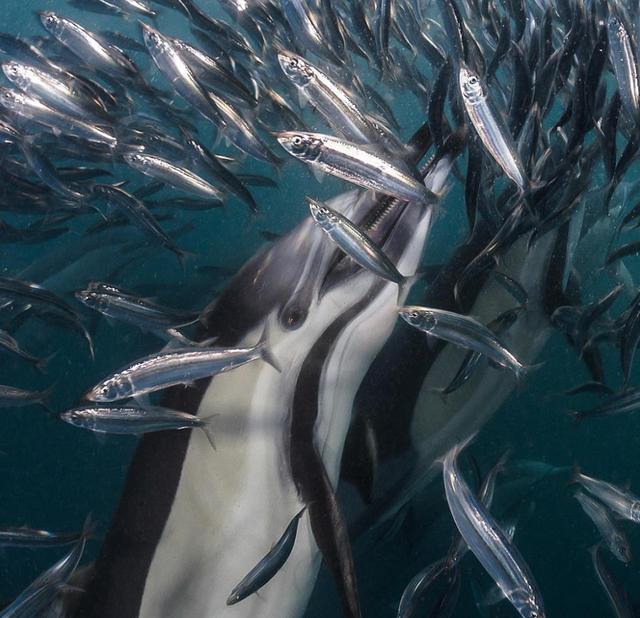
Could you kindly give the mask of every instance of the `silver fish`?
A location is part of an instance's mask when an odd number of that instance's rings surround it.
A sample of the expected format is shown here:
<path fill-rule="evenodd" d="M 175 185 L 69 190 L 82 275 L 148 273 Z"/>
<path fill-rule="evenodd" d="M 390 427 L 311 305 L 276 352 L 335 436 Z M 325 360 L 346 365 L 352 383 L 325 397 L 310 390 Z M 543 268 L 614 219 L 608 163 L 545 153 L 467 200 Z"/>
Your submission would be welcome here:
<path fill-rule="evenodd" d="M 615 613 L 616 618 L 633 618 L 635 614 L 631 608 L 630 604 L 625 591 L 613 578 L 611 574 L 605 566 L 599 551 L 599 543 L 590 549 L 590 551 L 595 572 L 604 590 Z"/>
<path fill-rule="evenodd" d="M 346 90 L 327 75 L 303 57 L 288 51 L 282 50 L 278 52 L 278 60 L 284 73 L 311 105 L 319 111 L 334 129 L 343 135 L 346 139 L 365 143 L 375 141 L 377 134 L 366 115 L 361 110 Z"/>
<path fill-rule="evenodd" d="M 78 81 L 72 75 L 54 74 L 37 67 L 11 60 L 2 64 L 2 69 L 7 79 L 28 95 L 37 97 L 50 106 L 72 116 L 87 120 L 94 114 L 100 114 L 105 111 L 103 106 L 93 97 L 88 96 L 78 85 Z"/>
<path fill-rule="evenodd" d="M 160 330 L 164 331 L 192 324 L 198 320 L 198 313 L 181 312 L 171 308 L 162 306 L 113 286 L 97 282 L 90 282 L 86 289 L 76 292 L 76 298 L 85 305 L 107 316 L 128 322 L 146 330 Z"/>
<path fill-rule="evenodd" d="M 417 606 L 419 601 L 429 589 L 447 569 L 447 563 L 446 558 L 441 558 L 426 567 L 413 577 L 404 590 L 400 600 L 397 612 L 397 618 L 409 618 L 414 615 Z"/>
<path fill-rule="evenodd" d="M 544 618 L 545 612 L 542 599 L 535 581 L 526 563 L 515 546 L 511 544 L 505 534 L 471 491 L 461 475 L 456 459 L 466 443 L 456 444 L 445 456 L 443 464 L 443 478 L 447 501 L 456 525 L 469 548 L 523 618 Z"/>
<path fill-rule="evenodd" d="M 354 224 L 347 218 L 323 203 L 307 197 L 312 216 L 320 228 L 346 253 L 359 264 L 383 278 L 402 286 L 411 278 L 407 278 L 400 273 L 392 262 L 376 244 Z"/>
<path fill-rule="evenodd" d="M 86 429 L 94 432 L 130 435 L 135 435 L 159 431 L 199 428 L 204 432 L 211 445 L 215 448 L 211 422 L 215 414 L 208 417 L 200 417 L 187 413 L 156 406 L 148 408 L 131 407 L 81 407 L 65 411 L 59 416 L 62 420 L 74 426 Z"/>
<path fill-rule="evenodd" d="M 159 180 L 179 189 L 213 200 L 222 201 L 223 195 L 220 191 L 208 182 L 186 168 L 174 164 L 166 159 L 152 155 L 138 152 L 130 152 L 123 155 L 125 162 L 131 167 L 152 178 Z"/>
<path fill-rule="evenodd" d="M 633 119 L 638 119 L 640 115 L 640 86 L 637 63 L 631 38 L 622 20 L 614 14 L 610 14 L 607 22 L 610 60 L 613 66 L 623 105 Z"/>
<path fill-rule="evenodd" d="M 482 353 L 496 363 L 514 372 L 516 377 L 520 377 L 528 368 L 511 353 L 492 331 L 473 318 L 452 312 L 438 309 L 415 306 L 405 306 L 398 309 L 399 315 L 409 324 L 431 335 L 457 345 Z"/>
<path fill-rule="evenodd" d="M 170 38 L 165 36 L 161 33 L 147 24 L 141 23 L 144 42 L 155 64 L 167 80 L 178 93 L 207 119 L 217 124 L 220 122 L 219 114 L 207 93 L 197 80 L 189 66 Z"/>
<path fill-rule="evenodd" d="M 39 15 L 44 28 L 83 62 L 95 69 L 117 78 L 133 78 L 139 75 L 138 69 L 130 58 L 117 48 L 104 42 L 98 37 L 74 21 L 60 16 L 51 11 L 40 11 Z"/>
<path fill-rule="evenodd" d="M 458 78 L 458 82 L 466 112 L 480 139 L 487 150 L 509 178 L 519 186 L 522 191 L 527 187 L 527 180 L 508 129 L 500 119 L 500 115 L 492 109 L 480 79 L 465 63 L 461 61 Z"/>
<path fill-rule="evenodd" d="M 395 160 L 369 150 L 364 147 L 329 135 L 305 132 L 287 131 L 278 134 L 277 139 L 284 149 L 292 155 L 320 170 L 339 177 L 352 183 L 409 201 L 427 202 L 436 196 L 426 188 L 424 184 L 414 178 L 409 171 L 398 166 Z"/>
<path fill-rule="evenodd" d="M 1 618 L 25 618 L 40 615 L 40 612 L 50 604 L 75 571 L 81 559 L 92 529 L 91 519 L 87 517 L 79 540 L 67 554 L 39 576 L 16 597 L 13 602 L 0 612 Z"/>
<path fill-rule="evenodd" d="M 27 548 L 31 548 L 52 547 L 66 545 L 77 542 L 80 538 L 80 533 L 57 534 L 49 531 L 20 527 L 18 528 L 7 528 L 0 530 L 0 546 Z"/>
<path fill-rule="evenodd" d="M 226 372 L 261 358 L 277 367 L 277 365 L 268 352 L 263 338 L 257 345 L 249 348 L 221 348 L 195 349 L 191 347 L 171 349 L 144 357 L 122 368 L 96 385 L 85 395 L 85 399 L 97 402 L 110 402 L 141 395 L 179 384 L 189 383 L 199 379 Z"/>
<path fill-rule="evenodd" d="M 90 141 L 104 144 L 112 148 L 117 145 L 117 137 L 111 132 L 109 128 L 87 122 L 64 114 L 45 104 L 38 99 L 12 89 L 0 87 L 0 105 L 14 114 L 22 118 L 36 122 L 50 128 L 54 133 L 63 133 Z"/>
<path fill-rule="evenodd" d="M 576 420 L 581 420 L 584 418 L 594 417 L 611 416 L 626 414 L 640 409 L 640 388 L 636 387 L 631 387 L 613 394 L 607 399 L 601 403 L 591 408 L 584 410 L 573 410 L 570 412 Z"/>
<path fill-rule="evenodd" d="M 0 408 L 10 407 L 23 407 L 38 404 L 48 408 L 47 399 L 51 392 L 49 388 L 43 391 L 30 391 L 7 385 L 0 385 Z"/>
<path fill-rule="evenodd" d="M 610 551 L 617 559 L 629 565 L 631 559 L 631 550 L 623 530 L 612 520 L 605 506 L 579 489 L 574 493 L 574 497 L 578 500 L 583 510 L 589 517 L 598 530 Z"/>
<path fill-rule="evenodd" d="M 187 253 L 172 240 L 161 227 L 153 215 L 145 205 L 143 201 L 138 199 L 134 196 L 119 187 L 97 184 L 92 187 L 92 191 L 96 194 L 105 196 L 108 206 L 114 206 L 120 211 L 136 226 L 152 238 L 174 253 L 182 261 Z"/>
<path fill-rule="evenodd" d="M 640 523 L 640 500 L 630 492 L 626 492 L 611 484 L 604 481 L 587 476 L 579 472 L 574 475 L 573 480 L 581 485 L 591 494 L 606 505 L 621 517 L 627 519 L 636 523 Z"/>
<path fill-rule="evenodd" d="M 223 131 L 225 136 L 230 140 L 239 148 L 245 152 L 258 159 L 276 165 L 281 163 L 282 159 L 273 154 L 268 147 L 256 134 L 245 119 L 235 110 L 233 106 L 220 97 L 213 93 L 209 93 L 209 97 L 215 106 L 220 116 L 221 120 L 220 127 Z"/>
<path fill-rule="evenodd" d="M 242 580 L 231 592 L 226 602 L 228 606 L 239 602 L 251 594 L 256 592 L 275 576 L 290 555 L 294 545 L 299 521 L 306 508 L 305 506 L 291 521 L 283 534 L 274 546 Z"/>

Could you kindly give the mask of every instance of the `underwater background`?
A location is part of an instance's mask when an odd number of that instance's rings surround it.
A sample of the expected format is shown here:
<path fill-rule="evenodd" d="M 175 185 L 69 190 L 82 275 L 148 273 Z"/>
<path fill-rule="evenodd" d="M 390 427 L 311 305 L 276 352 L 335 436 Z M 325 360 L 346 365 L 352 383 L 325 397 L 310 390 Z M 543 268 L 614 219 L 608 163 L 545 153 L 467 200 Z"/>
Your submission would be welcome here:
<path fill-rule="evenodd" d="M 484 475 L 506 451 L 510 460 L 534 460 L 565 468 L 523 487 L 499 482 L 492 512 L 516 514 L 515 542 L 537 580 L 549 616 L 613 616 L 594 572 L 589 550 L 598 540 L 598 533 L 572 496 L 571 473 L 576 464 L 587 474 L 640 492 L 640 435 L 637 413 L 575 421 L 567 411 L 588 408 L 599 401 L 593 393 L 569 397 L 563 392 L 590 379 L 585 365 L 560 330 L 554 329 L 537 361 L 543 364 L 528 373 L 481 430 L 469 448 Z M 163 341 L 130 325 L 110 320 L 77 305 L 94 343 L 95 359 L 91 358 L 86 340 L 76 332 L 43 317 L 17 322 L 11 306 L 1 308 L 0 321 L 26 349 L 43 358 L 50 357 L 43 372 L 14 355 L 2 353 L 0 383 L 31 390 L 51 389 L 46 406 L 8 407 L 0 412 L 0 465 L 3 490 L 0 505 L 0 528 L 20 525 L 57 531 L 78 531 L 89 512 L 98 524 L 97 539 L 90 542 L 82 564 L 96 559 L 138 441 L 133 435 L 100 437 L 64 424 L 56 415 L 77 404 L 88 389 L 119 366 L 160 349 Z M 127 224 L 87 233 L 101 218 L 93 211 L 63 222 L 66 231 L 55 238 L 34 242 L 0 242 L 1 274 L 39 283 L 75 304 L 73 293 L 92 280 L 106 280 L 178 309 L 198 311 L 206 306 L 245 262 L 275 236 L 284 235 L 309 214 L 305 196 L 326 200 L 352 187 L 329 175 L 319 182 L 309 168 L 291 157 L 278 169 L 249 157 L 241 157 L 241 173 L 268 176 L 275 186 L 251 186 L 251 192 L 259 207 L 257 215 L 232 196 L 223 207 L 200 211 L 166 209 L 162 228 L 189 253 L 184 270 L 175 256 Z M 370 533 L 352 541 L 363 615 L 372 618 L 394 616 L 403 588 L 418 571 L 446 553 L 455 530 L 443 493 L 440 473 L 436 475 L 395 528 L 387 533 Z M 36 42 L 46 34 L 35 11 L 50 10 L 74 20 L 93 32 L 115 31 L 141 41 L 139 22 L 134 16 L 100 15 L 63 0 L 5 0 L 0 6 L 0 30 Z M 444 264 L 469 232 L 464 209 L 464 155 L 441 201 L 422 261 L 426 264 Z M 59 548 L 35 550 L 5 547 L 0 560 L 0 601 L 8 602 L 64 552 Z M 399 137 L 405 142 L 425 120 L 424 103 L 399 84 L 380 82 L 375 69 L 357 57 L 358 73 L 386 98 L 400 126 Z M 517 614 L 508 602 L 486 607 L 478 604 L 471 582 L 485 595 L 492 582 L 470 554 L 463 562 L 461 592 L 452 616 L 512 616 Z M 342 616 L 341 603 L 329 573 L 323 566 L 305 614 L 307 618 Z M 640 607 L 638 559 L 626 566 L 606 555 L 604 561 L 635 607 Z M 162 32 L 193 42 L 187 18 L 160 5 L 154 25 Z M 594 268 L 581 290 L 584 305 L 597 300 L 617 283 L 612 273 Z M 217 152 L 238 156 L 238 151 L 216 138 L 216 128 L 195 115 L 199 139 Z M 601 350 L 607 383 L 616 390 L 622 382 L 618 350 L 604 345 Z M 130 53 L 152 87 L 168 87 L 144 50 Z M 639 171 L 635 163 L 624 176 L 627 189 L 615 192 L 610 210 L 632 201 Z M 127 189 L 145 184 L 146 178 L 115 161 L 108 182 L 128 181 Z M 8 211 L 0 215 L 9 224 L 23 228 L 41 217 Z M 640 536 L 637 524 L 622 522 L 633 554 L 640 551 Z M 310 130 L 328 132 L 322 118 L 307 108 L 302 112 Z M 199 6 L 211 16 L 230 20 L 215 0 L 200 0 Z M 635 255 L 624 259 L 633 280 L 638 280 L 639 258 Z M 590 182 L 594 188 L 606 185 L 605 170 L 598 168 Z M 421 68 L 431 87 L 437 73 L 425 61 Z M 423 12 L 440 21 L 435 3 L 425 2 Z M 426 284 L 420 281 L 409 298 L 417 303 Z M 181 194 L 167 187 L 153 199 Z M 431 599 L 426 598 L 421 615 L 429 615 Z M 638 291 L 625 289 L 623 295 L 629 302 Z M 631 373 L 630 386 L 637 383 L 639 368 Z M 604 256 L 610 247 L 598 248 Z"/>

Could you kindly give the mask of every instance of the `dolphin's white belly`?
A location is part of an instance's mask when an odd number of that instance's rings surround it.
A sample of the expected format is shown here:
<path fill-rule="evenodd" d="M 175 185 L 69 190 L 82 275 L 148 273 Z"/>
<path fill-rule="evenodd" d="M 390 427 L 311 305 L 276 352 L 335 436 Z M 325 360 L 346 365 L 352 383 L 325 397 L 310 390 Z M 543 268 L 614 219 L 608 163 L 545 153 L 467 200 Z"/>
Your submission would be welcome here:
<path fill-rule="evenodd" d="M 274 315 L 269 318 L 269 347 L 282 369 L 281 373 L 260 360 L 213 379 L 197 411 L 202 418 L 215 413 L 216 451 L 212 450 L 202 432 L 192 432 L 173 504 L 150 566 L 141 603 L 140 616 L 146 618 L 188 616 L 192 618 L 234 617 L 295 618 L 303 613 L 316 578 L 320 557 L 306 514 L 301 518 L 293 551 L 283 567 L 259 592 L 230 607 L 225 602 L 231 591 L 270 549 L 302 506 L 289 469 L 287 443 L 292 394 L 302 364 L 314 344 L 334 319 L 367 294 L 372 285 L 380 280 L 368 272 L 361 272 L 345 284 L 330 291 L 309 312 L 304 328 L 284 333 L 277 327 Z M 332 483 L 336 486 L 344 442 L 351 418 L 352 402 L 368 367 L 392 331 L 396 321 L 397 285 L 389 283 L 340 333 L 323 365 L 316 435 L 317 444 Z M 415 272 L 431 221 L 432 210 L 427 211 L 397 266 L 402 273 Z M 257 330 L 240 343 L 255 344 L 261 335 Z"/>

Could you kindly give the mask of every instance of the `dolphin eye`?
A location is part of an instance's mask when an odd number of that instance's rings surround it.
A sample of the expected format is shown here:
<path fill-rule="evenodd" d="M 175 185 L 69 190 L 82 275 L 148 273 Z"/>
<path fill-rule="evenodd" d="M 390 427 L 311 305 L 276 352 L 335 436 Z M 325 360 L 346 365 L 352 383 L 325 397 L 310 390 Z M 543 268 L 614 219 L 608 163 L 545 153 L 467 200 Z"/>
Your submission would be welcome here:
<path fill-rule="evenodd" d="M 286 307 L 280 317 L 280 322 L 283 327 L 288 330 L 295 330 L 303 324 L 307 316 L 307 311 L 304 309 L 296 305 L 292 305 L 291 307 Z"/>

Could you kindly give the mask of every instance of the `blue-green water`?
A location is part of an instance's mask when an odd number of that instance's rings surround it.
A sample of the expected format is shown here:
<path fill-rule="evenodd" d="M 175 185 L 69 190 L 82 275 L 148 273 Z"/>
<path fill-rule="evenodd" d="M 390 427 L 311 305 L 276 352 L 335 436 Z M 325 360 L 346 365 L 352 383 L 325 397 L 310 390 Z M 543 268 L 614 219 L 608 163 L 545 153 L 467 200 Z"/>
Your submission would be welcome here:
<path fill-rule="evenodd" d="M 89 281 L 115 275 L 117 284 L 181 309 L 199 310 L 208 304 L 246 260 L 267 242 L 260 232 L 287 233 L 307 215 L 305 195 L 326 200 L 349 188 L 344 182 L 328 177 L 318 183 L 308 167 L 292 159 L 278 170 L 247 157 L 240 170 L 274 177 L 278 188 L 251 187 L 261 212 L 253 217 L 236 198 L 223 207 L 205 212 L 175 211 L 163 227 L 195 256 L 183 271 L 175 257 L 132 230 L 120 227 L 100 236 L 106 248 L 74 255 L 86 229 L 99 218 L 93 213 L 73 218 L 65 235 L 39 244 L 7 244 L 1 247 L 2 274 L 36 281 L 68 298 Z M 22 525 L 59 531 L 79 529 L 89 512 L 99 523 L 99 538 L 108 527 L 138 439 L 134 437 L 109 436 L 102 439 L 64 424 L 42 407 L 3 410 L 0 419 L 3 496 L 0 509 L 0 527 Z M 633 415 L 573 422 L 567 410 L 592 406 L 597 398 L 587 394 L 568 399 L 562 391 L 590 379 L 584 365 L 559 331 L 553 331 L 538 358 L 544 365 L 530 372 L 481 430 L 471 449 L 484 474 L 507 449 L 511 459 L 539 460 L 559 466 L 580 465 L 587 474 L 640 492 L 638 419 Z M 594 574 L 588 549 L 599 539 L 595 529 L 579 508 L 566 474 L 546 478 L 525 491 L 517 516 L 516 543 L 539 583 L 549 616 L 607 616 L 611 611 Z M 119 366 L 162 347 L 159 338 L 122 323 L 110 322 L 85 310 L 82 315 L 92 334 L 97 355 L 91 360 L 86 343 L 78 334 L 44 319 L 28 319 L 13 333 L 25 348 L 41 356 L 52 356 L 44 375 L 20 359 L 4 354 L 0 382 L 34 390 L 54 386 L 50 403 L 56 414 L 76 404 L 86 390 Z M 354 540 L 353 550 L 364 617 L 393 616 L 403 588 L 416 572 L 445 553 L 455 531 L 437 474 L 435 480 L 414 500 L 401 527 L 389 539 L 373 533 Z M 34 10 L 55 10 L 94 31 L 113 30 L 141 40 L 137 19 L 84 12 L 62 0 L 6 1 L 0 9 L 0 29 L 27 39 L 44 35 Z M 467 233 L 463 182 L 452 174 L 423 257 L 423 264 L 444 264 Z M 9 600 L 61 555 L 61 550 L 6 549 L 1 559 L 0 600 Z M 424 104 L 397 84 L 378 84 L 375 71 L 358 58 L 357 69 L 387 97 L 402 128 L 401 138 L 405 141 L 424 120 Z M 341 616 L 340 602 L 328 570 L 322 569 L 307 611 L 307 617 Z M 484 592 L 491 582 L 471 555 L 463 563 L 462 590 L 454 616 L 479 616 L 469 583 L 475 577 Z M 607 564 L 634 604 L 640 605 L 637 561 L 626 567 L 606 556 Z M 156 28 L 177 37 L 193 41 L 186 18 L 163 8 Z M 592 271 L 583 282 L 583 303 L 591 302 L 612 287 L 610 278 Z M 602 348 L 607 382 L 616 389 L 621 381 L 617 348 Z M 144 52 L 131 54 L 151 85 L 164 89 L 168 86 Z M 131 188 L 141 186 L 144 178 L 117 162 L 112 169 L 114 181 L 129 180 Z M 146 249 L 126 255 L 116 245 L 108 247 L 124 235 Z M 312 130 L 328 132 L 320 116 L 307 109 L 302 113 Z M 215 133 L 211 126 L 197 119 L 200 140 L 213 146 Z M 639 551 L 640 536 L 634 524 L 623 522 L 633 552 Z M 200 6 L 213 16 L 229 19 L 214 0 L 201 0 Z M 485 610 L 490 616 L 516 615 L 508 602 Z M 21 228 L 36 218 L 12 214 L 5 219 Z M 83 563 L 90 563 L 100 550 L 100 538 L 93 541 Z M 509 507 L 510 497 L 500 495 L 500 483 L 496 492 L 497 510 Z M 625 262 L 636 280 L 637 257 Z M 221 141 L 215 151 L 239 154 Z M 632 166 L 624 179 L 632 184 L 638 169 Z M 424 74 L 432 82 L 435 73 L 423 63 Z M 623 192 L 618 192 L 611 205 L 623 202 Z M 459 173 L 465 175 L 465 157 L 460 158 Z M 219 266 L 217 272 L 204 271 L 201 266 Z M 604 183 L 604 172 L 598 171 L 598 183 Z M 176 96 L 178 107 L 186 105 Z M 420 289 L 411 298 L 420 299 Z"/>

